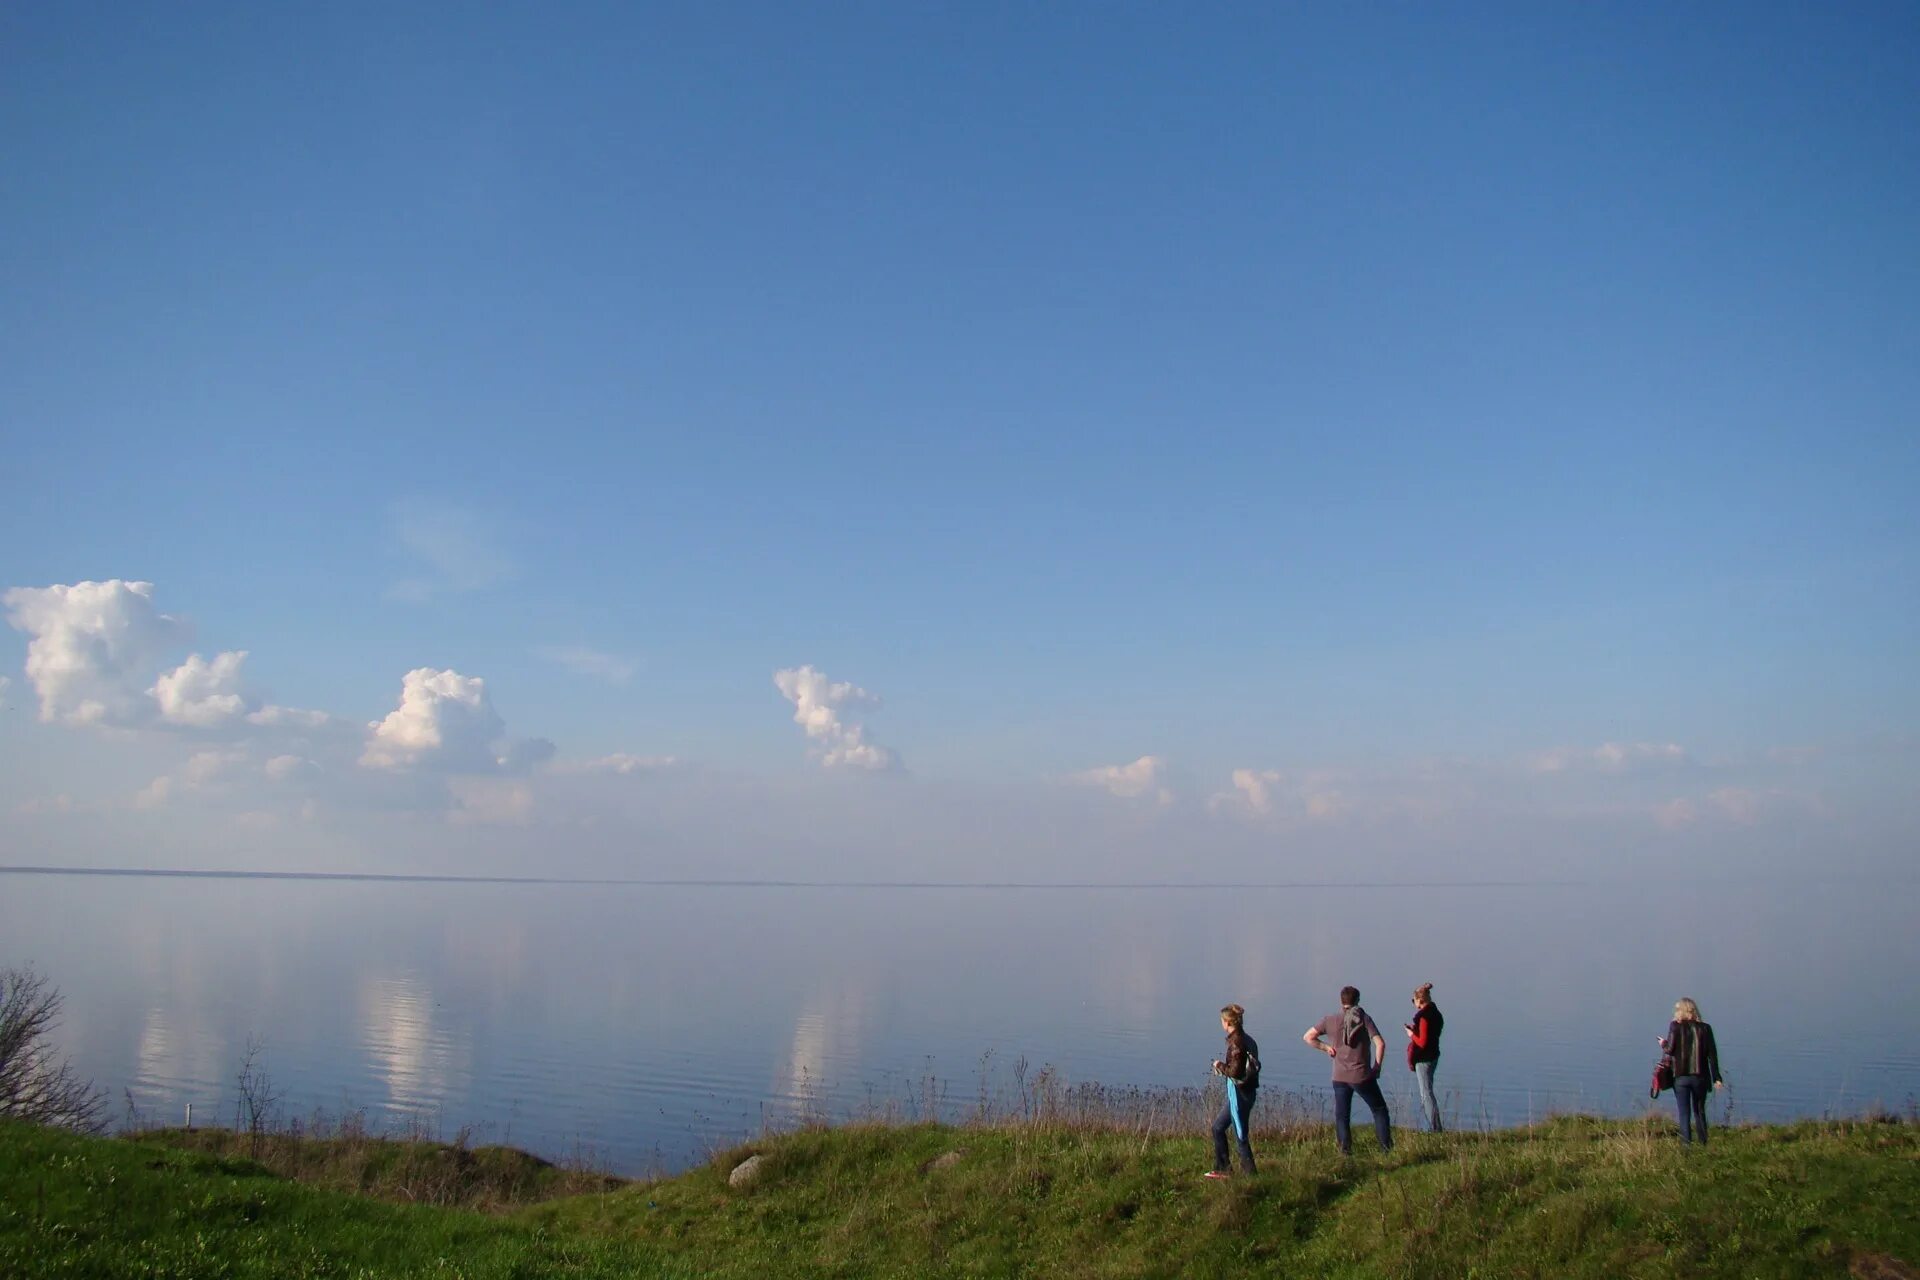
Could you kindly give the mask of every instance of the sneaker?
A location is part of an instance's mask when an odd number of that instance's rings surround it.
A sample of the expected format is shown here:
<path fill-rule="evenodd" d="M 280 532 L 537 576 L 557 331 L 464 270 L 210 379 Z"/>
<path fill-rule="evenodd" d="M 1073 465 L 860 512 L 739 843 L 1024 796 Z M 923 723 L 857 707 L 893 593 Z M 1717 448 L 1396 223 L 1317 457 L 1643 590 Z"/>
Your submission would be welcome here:
<path fill-rule="evenodd" d="M 1203 1176 L 1206 1180 L 1229 1180 L 1231 1176 L 1229 1172 L 1216 1171 L 1207 1171 Z"/>

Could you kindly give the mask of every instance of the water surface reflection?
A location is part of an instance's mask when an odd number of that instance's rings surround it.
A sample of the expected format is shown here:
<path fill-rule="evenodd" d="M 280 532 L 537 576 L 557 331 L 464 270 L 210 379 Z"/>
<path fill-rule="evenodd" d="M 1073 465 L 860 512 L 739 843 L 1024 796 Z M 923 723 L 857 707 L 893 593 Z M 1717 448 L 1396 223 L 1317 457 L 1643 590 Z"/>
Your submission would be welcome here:
<path fill-rule="evenodd" d="M 680 1164 L 769 1123 L 924 1101 L 924 1078 L 938 1075 L 954 1113 L 976 1104 L 983 1060 L 1002 1090 L 1012 1063 L 1054 1064 L 1068 1080 L 1144 1086 L 1201 1084 L 1219 1038 L 1215 1010 L 1237 1000 L 1263 1044 L 1268 1087 L 1321 1086 L 1325 1062 L 1296 1044 L 1299 1030 L 1331 1008 L 1339 985 L 1356 983 L 1383 1026 L 1397 1026 L 1414 983 L 1431 980 L 1449 1023 L 1440 1083 L 1458 1123 L 1510 1123 L 1566 1106 L 1625 1113 L 1642 1108 L 1653 1039 L 1678 994 L 1694 995 L 1720 1032 L 1737 1115 L 1772 1117 L 1910 1104 L 1920 1073 L 1920 1000 L 1900 976 L 1920 959 L 1901 893 L 1863 894 L 1851 884 L 1722 884 L 1679 895 L 1632 885 L 1377 889 L 1105 890 L 770 888 L 179 880 L 11 875 L 0 877 L 0 963 L 36 963 L 68 998 L 63 1040 L 79 1065 L 154 1120 L 232 1114 L 233 1078 L 251 1041 L 290 1111 L 365 1109 L 375 1124 L 408 1117 L 562 1155 L 585 1143 L 623 1169 Z M 1837 1027 L 1877 1028 L 1866 1053 L 1836 1053 Z M 1388 1071 L 1404 1116 L 1409 1077 Z"/>

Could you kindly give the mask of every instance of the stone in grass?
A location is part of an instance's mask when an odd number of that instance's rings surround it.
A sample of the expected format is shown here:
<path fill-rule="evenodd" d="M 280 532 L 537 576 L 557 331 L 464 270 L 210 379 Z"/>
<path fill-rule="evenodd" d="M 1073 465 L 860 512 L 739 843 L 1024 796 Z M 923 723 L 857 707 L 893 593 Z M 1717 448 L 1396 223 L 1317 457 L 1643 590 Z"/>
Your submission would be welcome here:
<path fill-rule="evenodd" d="M 729 1173 L 728 1182 L 730 1187 L 739 1188 L 751 1185 L 760 1177 L 765 1159 L 764 1155 L 753 1155 L 738 1165 Z"/>

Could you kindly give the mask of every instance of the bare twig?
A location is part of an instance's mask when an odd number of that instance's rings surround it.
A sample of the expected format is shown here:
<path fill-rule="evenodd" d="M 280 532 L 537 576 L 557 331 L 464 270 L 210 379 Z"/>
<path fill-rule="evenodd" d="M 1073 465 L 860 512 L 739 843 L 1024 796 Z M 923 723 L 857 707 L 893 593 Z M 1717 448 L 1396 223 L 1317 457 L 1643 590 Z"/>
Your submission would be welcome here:
<path fill-rule="evenodd" d="M 67 1060 L 56 1056 L 49 1040 L 58 1023 L 63 997 L 33 968 L 0 970 L 0 1116 L 94 1132 L 103 1130 L 106 1094 L 75 1074 Z"/>

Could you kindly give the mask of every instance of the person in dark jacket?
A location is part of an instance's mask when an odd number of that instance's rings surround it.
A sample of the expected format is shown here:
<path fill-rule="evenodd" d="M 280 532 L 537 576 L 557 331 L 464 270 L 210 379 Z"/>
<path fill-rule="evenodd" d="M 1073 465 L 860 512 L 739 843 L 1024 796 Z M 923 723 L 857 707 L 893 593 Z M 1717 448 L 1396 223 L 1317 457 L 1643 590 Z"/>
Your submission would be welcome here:
<path fill-rule="evenodd" d="M 1411 998 L 1415 1008 L 1414 1021 L 1405 1025 L 1409 1039 L 1407 1053 L 1408 1067 L 1415 1073 L 1421 1103 L 1427 1119 L 1430 1133 L 1443 1132 L 1439 1106 L 1434 1092 L 1433 1079 L 1440 1056 L 1439 1041 L 1445 1018 L 1431 1000 L 1432 983 L 1425 983 L 1415 989 Z"/>
<path fill-rule="evenodd" d="M 1711 1025 L 1700 1019 L 1698 1006 L 1693 999 L 1684 997 L 1677 1001 L 1667 1035 L 1660 1040 L 1662 1050 L 1671 1057 L 1674 1076 L 1674 1092 L 1678 1110 L 1681 1139 L 1684 1145 L 1692 1146 L 1697 1125 L 1699 1145 L 1707 1146 L 1708 1136 L 1706 1101 L 1708 1093 L 1723 1086 L 1715 1039 Z"/>
<path fill-rule="evenodd" d="M 1257 1095 L 1260 1068 L 1257 1044 L 1243 1028 L 1244 1009 L 1235 1003 L 1220 1010 L 1221 1026 L 1226 1035 L 1227 1057 L 1212 1063 L 1213 1072 L 1226 1078 L 1226 1099 L 1222 1110 L 1212 1125 L 1214 1168 L 1205 1175 L 1208 1179 L 1226 1179 L 1231 1173 L 1227 1135 L 1229 1128 L 1235 1134 L 1240 1162 L 1247 1175 L 1257 1172 L 1250 1142 L 1251 1130 L 1250 1116 Z"/>

